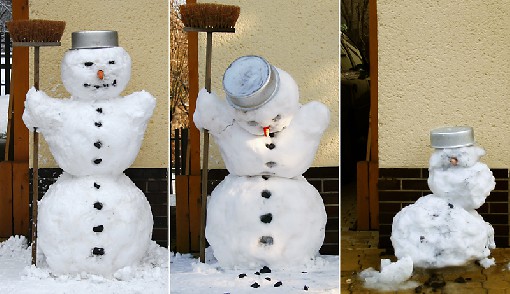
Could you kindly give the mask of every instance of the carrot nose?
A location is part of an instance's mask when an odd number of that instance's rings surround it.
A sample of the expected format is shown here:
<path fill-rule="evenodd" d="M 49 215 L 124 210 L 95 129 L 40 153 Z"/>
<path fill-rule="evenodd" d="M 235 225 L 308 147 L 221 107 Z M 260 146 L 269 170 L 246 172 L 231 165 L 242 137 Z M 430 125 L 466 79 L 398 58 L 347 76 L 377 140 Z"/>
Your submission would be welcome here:
<path fill-rule="evenodd" d="M 264 136 L 268 137 L 270 132 L 270 128 L 268 125 L 267 127 L 263 127 Z"/>
<path fill-rule="evenodd" d="M 97 77 L 101 80 L 103 80 L 104 76 L 104 74 L 103 70 L 98 70 L 97 75 Z"/>

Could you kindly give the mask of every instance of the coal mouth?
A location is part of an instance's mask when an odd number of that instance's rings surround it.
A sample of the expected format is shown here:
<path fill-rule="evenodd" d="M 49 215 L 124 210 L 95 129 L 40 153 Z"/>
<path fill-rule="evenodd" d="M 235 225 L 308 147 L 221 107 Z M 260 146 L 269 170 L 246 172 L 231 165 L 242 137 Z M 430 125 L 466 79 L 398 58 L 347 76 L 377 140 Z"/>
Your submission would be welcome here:
<path fill-rule="evenodd" d="M 104 88 L 115 87 L 117 86 L 117 80 L 115 79 L 112 83 L 98 84 L 91 84 L 85 83 L 83 86 L 86 88 L 90 88 L 97 89 Z"/>

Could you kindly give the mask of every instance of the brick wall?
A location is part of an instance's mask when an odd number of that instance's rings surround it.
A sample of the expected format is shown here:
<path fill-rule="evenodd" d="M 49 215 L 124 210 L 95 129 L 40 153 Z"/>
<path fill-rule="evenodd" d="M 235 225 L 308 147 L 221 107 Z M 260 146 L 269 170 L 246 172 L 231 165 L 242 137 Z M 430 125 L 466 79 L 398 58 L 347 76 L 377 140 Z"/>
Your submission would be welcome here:
<path fill-rule="evenodd" d="M 124 172 L 146 196 L 151 206 L 154 223 L 152 239 L 162 246 L 168 247 L 168 191 L 167 168 L 129 168 Z M 58 168 L 43 168 L 38 170 L 39 178 L 39 199 L 41 199 L 51 184 L 53 184 L 63 171 Z M 32 169 L 30 172 L 30 202 L 32 199 Z"/>
<path fill-rule="evenodd" d="M 393 217 L 404 207 L 415 202 L 419 197 L 431 194 L 427 183 L 428 175 L 428 168 L 381 168 L 379 171 L 379 180 L 378 184 L 379 192 L 379 221 L 380 225 L 379 234 L 379 247 L 387 250 L 387 252 L 393 252 L 392 244 L 390 239 Z M 508 187 L 509 175 L 509 169 L 491 169 L 496 179 L 496 187 L 487 198 L 485 204 L 477 210 L 485 220 L 491 224 L 495 231 L 495 241 L 497 247 L 509 247 L 509 191 Z"/>
<path fill-rule="evenodd" d="M 319 252 L 324 255 L 339 255 L 339 167 L 312 167 L 306 171 L 303 175 L 311 185 L 313 185 L 320 193 L 323 199 L 327 215 L 326 231 L 324 243 Z M 208 193 L 210 194 L 212 191 L 228 174 L 227 170 L 214 169 L 209 171 L 208 182 Z"/>

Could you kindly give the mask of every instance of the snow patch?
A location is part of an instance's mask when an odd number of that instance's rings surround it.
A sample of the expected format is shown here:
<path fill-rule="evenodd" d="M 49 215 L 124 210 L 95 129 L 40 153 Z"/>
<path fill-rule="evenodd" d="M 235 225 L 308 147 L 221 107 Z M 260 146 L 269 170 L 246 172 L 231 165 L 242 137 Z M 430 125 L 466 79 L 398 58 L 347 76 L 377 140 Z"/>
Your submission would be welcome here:
<path fill-rule="evenodd" d="M 413 269 L 413 260 L 407 256 L 394 262 L 388 259 L 381 259 L 381 271 L 379 272 L 372 268 L 368 268 L 360 273 L 360 277 L 364 282 L 364 287 L 369 288 L 383 290 L 400 290 L 414 288 L 420 285 L 416 282 L 408 281 L 412 275 Z"/>

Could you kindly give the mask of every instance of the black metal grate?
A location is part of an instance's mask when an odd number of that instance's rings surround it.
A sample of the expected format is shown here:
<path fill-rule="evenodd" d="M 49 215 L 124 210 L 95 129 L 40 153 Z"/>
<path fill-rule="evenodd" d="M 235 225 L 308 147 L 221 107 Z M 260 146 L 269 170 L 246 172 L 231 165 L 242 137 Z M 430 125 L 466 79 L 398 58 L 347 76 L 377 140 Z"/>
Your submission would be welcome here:
<path fill-rule="evenodd" d="M 0 95 L 5 95 L 10 94 L 11 69 L 12 67 L 12 46 L 9 33 L 4 31 L 1 35 L 1 47 L 0 70 L 0 75 L 1 79 L 0 84 Z"/>

